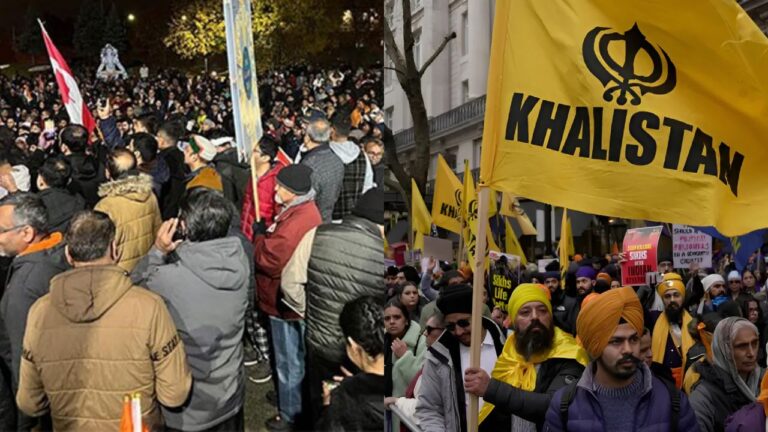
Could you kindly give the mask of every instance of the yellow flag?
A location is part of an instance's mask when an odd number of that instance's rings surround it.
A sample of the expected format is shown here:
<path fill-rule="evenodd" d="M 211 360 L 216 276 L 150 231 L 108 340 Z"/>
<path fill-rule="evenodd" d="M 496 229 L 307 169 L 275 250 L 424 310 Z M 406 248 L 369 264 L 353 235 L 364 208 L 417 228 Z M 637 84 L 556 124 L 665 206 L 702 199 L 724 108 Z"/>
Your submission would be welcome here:
<path fill-rule="evenodd" d="M 466 218 L 466 226 L 463 232 L 464 240 L 467 250 L 468 260 L 473 271 L 475 271 L 475 259 L 476 237 L 478 233 L 477 204 L 478 198 L 467 160 L 466 160 L 465 163 L 464 182 L 463 189 L 464 189 L 463 196 L 468 198 L 463 201 L 463 213 Z M 489 250 L 501 251 L 493 238 L 489 222 L 485 219 L 486 229 L 486 237 L 487 241 L 485 267 L 487 268 L 489 264 L 488 255 Z"/>
<path fill-rule="evenodd" d="M 559 251 L 559 259 L 561 270 L 561 280 L 565 281 L 566 276 L 569 265 L 569 251 L 573 248 L 572 244 L 572 239 L 569 233 L 569 226 L 570 224 L 567 215 L 567 209 L 563 209 L 563 215 L 561 225 L 561 236 L 558 249 Z"/>
<path fill-rule="evenodd" d="M 462 198 L 462 184 L 453 171 L 448 165 L 442 155 L 438 154 L 437 168 L 436 172 L 435 189 L 433 197 L 432 213 L 431 213 L 434 224 L 449 231 L 459 234 L 462 234 L 462 218 L 461 214 Z"/>
<path fill-rule="evenodd" d="M 497 2 L 490 59 L 482 149 L 481 180 L 488 187 L 502 191 L 523 191 L 531 199 L 570 209 L 631 219 L 654 220 L 697 226 L 715 226 L 725 236 L 739 235 L 766 227 L 765 219 L 756 215 L 768 215 L 768 172 L 765 168 L 768 100 L 768 39 L 736 1 L 710 0 L 679 0 L 661 3 L 641 0 L 520 0 Z M 660 191 L 671 199 L 660 204 Z"/>
<path fill-rule="evenodd" d="M 414 235 L 414 243 L 413 250 L 418 250 L 423 251 L 424 249 L 424 234 L 420 232 L 416 231 Z"/>
<path fill-rule="evenodd" d="M 411 210 L 412 214 L 411 218 L 412 226 L 412 230 L 422 234 L 430 234 L 432 221 L 429 211 L 428 211 L 421 194 L 414 180 L 412 178 L 412 195 Z"/>
<path fill-rule="evenodd" d="M 521 229 L 523 235 L 536 235 L 537 231 L 525 211 L 520 205 L 518 199 L 511 193 L 506 192 L 502 194 L 502 203 L 500 213 L 502 215 L 514 217 Z"/>
<path fill-rule="evenodd" d="M 497 193 L 497 192 L 493 190 L 489 190 L 489 207 L 488 218 L 494 217 L 498 212 Z"/>
<path fill-rule="evenodd" d="M 521 264 L 524 266 L 528 264 L 527 260 L 517 237 L 508 220 L 505 218 L 505 249 L 506 253 L 520 256 L 521 260 Z"/>
<path fill-rule="evenodd" d="M 569 217 L 566 222 L 566 230 L 567 242 L 566 244 L 567 248 L 567 252 L 569 256 L 575 256 L 575 248 L 573 238 L 571 218 Z"/>

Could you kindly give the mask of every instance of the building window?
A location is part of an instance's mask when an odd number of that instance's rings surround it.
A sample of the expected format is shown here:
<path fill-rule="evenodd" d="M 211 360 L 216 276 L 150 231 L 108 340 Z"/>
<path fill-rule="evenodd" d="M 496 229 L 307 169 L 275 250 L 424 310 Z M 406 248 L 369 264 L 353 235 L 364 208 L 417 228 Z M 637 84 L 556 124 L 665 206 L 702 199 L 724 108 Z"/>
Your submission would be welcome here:
<path fill-rule="evenodd" d="M 385 88 L 391 86 L 392 81 L 394 72 L 390 69 L 384 69 L 384 86 Z M 391 68 L 393 67 L 392 63 L 387 54 L 385 54 L 386 58 L 386 59 L 385 63 L 386 67 Z"/>
<path fill-rule="evenodd" d="M 387 108 L 386 108 L 384 112 L 385 116 L 385 122 L 388 127 L 388 128 L 392 129 L 392 122 L 394 111 L 394 107 L 392 106 Z"/>
<path fill-rule="evenodd" d="M 422 6 L 422 0 L 411 0 L 411 12 L 413 13 L 420 9 Z"/>
<path fill-rule="evenodd" d="M 464 80 L 463 82 L 462 80 L 462 103 L 466 103 L 469 99 L 469 84 L 468 80 Z"/>
<path fill-rule="evenodd" d="M 449 167 L 456 172 L 459 167 L 457 164 L 457 159 L 458 147 L 452 147 L 442 152 L 444 158 Z M 463 161 L 460 168 L 463 172 Z"/>
<path fill-rule="evenodd" d="M 413 37 L 414 41 L 413 50 L 414 61 L 417 68 L 420 68 L 421 64 L 421 44 L 420 40 L 421 34 L 421 29 L 416 29 L 418 30 L 413 31 Z"/>
<path fill-rule="evenodd" d="M 385 11 L 385 17 L 391 27 L 393 26 L 394 14 L 394 0 L 390 0 L 385 3 L 384 9 Z"/>
<path fill-rule="evenodd" d="M 474 158 L 473 165 L 474 167 L 479 168 L 480 164 L 481 156 L 482 138 L 478 138 L 474 140 L 473 141 L 473 160 Z"/>
<path fill-rule="evenodd" d="M 466 11 L 461 14 L 461 52 L 462 56 L 467 55 L 468 49 L 468 12 Z"/>

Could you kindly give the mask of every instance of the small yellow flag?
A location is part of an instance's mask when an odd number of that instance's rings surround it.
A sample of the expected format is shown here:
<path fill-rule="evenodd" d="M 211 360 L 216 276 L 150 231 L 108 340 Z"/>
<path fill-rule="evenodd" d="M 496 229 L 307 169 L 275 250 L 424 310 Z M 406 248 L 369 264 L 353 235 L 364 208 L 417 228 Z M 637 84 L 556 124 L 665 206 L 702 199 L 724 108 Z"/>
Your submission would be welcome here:
<path fill-rule="evenodd" d="M 500 212 L 501 215 L 514 217 L 522 231 L 523 235 L 536 235 L 537 231 L 525 211 L 520 205 L 518 199 L 512 194 L 505 191 L 502 195 L 502 202 Z"/>
<path fill-rule="evenodd" d="M 517 237 L 508 220 L 505 218 L 505 249 L 506 253 L 515 255 L 520 256 L 522 266 L 524 266 L 528 264 L 526 257 L 524 253 Z"/>
<path fill-rule="evenodd" d="M 438 158 L 431 216 L 434 224 L 449 231 L 459 234 L 462 234 L 462 184 L 454 172 L 448 165 L 443 156 L 439 154 Z"/>
<path fill-rule="evenodd" d="M 414 180 L 412 178 L 412 195 L 411 210 L 412 214 L 411 218 L 412 224 L 412 230 L 420 233 L 429 235 L 431 230 L 432 221 L 431 216 L 428 210 L 420 192 Z"/>

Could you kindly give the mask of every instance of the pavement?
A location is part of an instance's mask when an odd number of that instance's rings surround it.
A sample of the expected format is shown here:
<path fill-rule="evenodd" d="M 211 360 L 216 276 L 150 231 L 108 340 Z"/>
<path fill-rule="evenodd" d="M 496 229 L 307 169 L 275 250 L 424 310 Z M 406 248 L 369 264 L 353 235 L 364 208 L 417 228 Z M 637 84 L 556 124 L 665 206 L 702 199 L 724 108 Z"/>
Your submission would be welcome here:
<path fill-rule="evenodd" d="M 266 400 L 266 393 L 275 387 L 271 381 L 263 384 L 256 384 L 246 379 L 246 392 L 244 418 L 245 420 L 245 430 L 248 432 L 266 432 L 268 431 L 264 424 L 267 419 L 277 415 L 277 409 Z"/>

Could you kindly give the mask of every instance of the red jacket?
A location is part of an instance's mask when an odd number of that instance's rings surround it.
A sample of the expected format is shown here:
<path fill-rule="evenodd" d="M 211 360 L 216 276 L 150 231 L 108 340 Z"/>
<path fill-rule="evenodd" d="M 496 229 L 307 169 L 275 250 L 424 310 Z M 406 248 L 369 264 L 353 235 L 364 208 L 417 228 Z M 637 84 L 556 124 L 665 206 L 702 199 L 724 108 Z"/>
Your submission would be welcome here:
<path fill-rule="evenodd" d="M 259 208 L 261 217 L 265 222 L 268 228 L 273 222 L 275 216 L 279 213 L 280 207 L 274 200 L 276 180 L 276 175 L 285 165 L 276 161 L 274 166 L 264 175 L 258 179 L 258 184 Z M 252 225 L 255 220 L 255 210 L 253 200 L 253 191 L 252 182 L 249 181 L 246 188 L 241 215 L 241 230 L 246 237 L 253 242 L 253 234 Z"/>
<path fill-rule="evenodd" d="M 254 241 L 254 250 L 255 272 L 258 301 L 261 310 L 268 315 L 289 319 L 300 319 L 299 315 L 294 312 L 280 301 L 282 294 L 280 288 L 282 272 L 296 248 L 306 233 L 322 224 L 322 219 L 314 201 L 308 201 L 289 208 L 275 218 L 274 225 L 267 234 L 257 236 Z"/>

